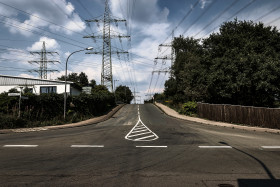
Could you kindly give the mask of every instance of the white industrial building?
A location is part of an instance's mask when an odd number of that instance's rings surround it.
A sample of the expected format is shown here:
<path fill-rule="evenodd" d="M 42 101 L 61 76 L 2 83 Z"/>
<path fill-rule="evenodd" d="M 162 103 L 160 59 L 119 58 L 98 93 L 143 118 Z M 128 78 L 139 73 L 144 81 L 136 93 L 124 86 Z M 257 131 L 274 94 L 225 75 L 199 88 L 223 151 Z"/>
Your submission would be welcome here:
<path fill-rule="evenodd" d="M 0 75 L 0 93 L 7 92 L 11 89 L 14 88 L 20 91 L 25 88 L 27 87 L 29 90 L 29 92 L 39 95 L 42 93 L 52 93 L 63 94 L 65 90 L 65 83 L 64 81 L 52 80 L 48 80 L 32 78 L 17 77 L 15 76 Z M 78 95 L 82 92 L 80 90 L 74 87 L 74 83 L 72 82 L 68 82 L 67 80 L 66 89 L 66 93 L 74 96 Z"/>

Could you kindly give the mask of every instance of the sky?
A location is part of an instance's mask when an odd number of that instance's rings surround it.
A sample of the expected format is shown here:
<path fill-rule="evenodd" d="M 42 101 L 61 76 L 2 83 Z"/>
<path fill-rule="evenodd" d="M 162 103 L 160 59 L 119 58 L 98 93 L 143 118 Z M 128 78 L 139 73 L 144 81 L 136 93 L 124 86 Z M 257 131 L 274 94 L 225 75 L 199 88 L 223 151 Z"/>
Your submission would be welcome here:
<path fill-rule="evenodd" d="M 280 0 L 274 0 L 109 0 L 110 16 L 115 19 L 126 20 L 126 22 L 111 23 L 111 36 L 131 36 L 127 38 L 112 37 L 112 71 L 116 86 L 121 85 L 129 86 L 132 91 L 136 93 L 137 103 L 143 103 L 143 99 L 148 99 L 147 95 L 162 92 L 164 88 L 164 82 L 170 77 L 168 71 L 171 65 L 171 60 L 155 60 L 156 57 L 171 56 L 171 47 L 159 47 L 160 44 L 171 44 L 173 30 L 175 38 L 181 35 L 185 37 L 205 38 L 214 32 L 219 32 L 219 27 L 223 22 L 235 19 L 242 20 L 251 20 L 255 22 L 262 22 L 267 26 L 274 26 L 280 29 Z M 59 53 L 46 56 L 50 60 L 55 60 L 61 63 L 48 64 L 48 69 L 58 71 L 48 73 L 48 79 L 55 79 L 65 74 L 65 63 L 69 53 L 92 46 L 95 53 L 102 53 L 102 38 L 83 38 L 87 36 L 102 36 L 103 24 L 84 20 L 102 20 L 105 7 L 105 0 L 0 0 L 0 75 L 6 75 L 38 78 L 38 74 L 33 70 L 38 70 L 38 64 L 27 62 L 41 59 L 38 55 L 29 53 L 42 50 L 43 41 L 45 41 L 47 51 Z M 100 85 L 101 80 L 102 54 L 85 54 L 85 52 L 80 52 L 72 55 L 68 62 L 68 73 L 76 73 L 85 72 L 90 80 L 94 79 Z"/>

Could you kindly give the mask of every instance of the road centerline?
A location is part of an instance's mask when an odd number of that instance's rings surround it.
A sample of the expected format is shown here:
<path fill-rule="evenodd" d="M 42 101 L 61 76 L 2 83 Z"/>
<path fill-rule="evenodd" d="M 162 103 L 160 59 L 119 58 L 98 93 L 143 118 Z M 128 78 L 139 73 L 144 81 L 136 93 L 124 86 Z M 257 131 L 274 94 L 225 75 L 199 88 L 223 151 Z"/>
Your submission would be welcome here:
<path fill-rule="evenodd" d="M 215 149 L 221 149 L 226 148 L 230 149 L 233 147 L 229 146 L 197 146 L 200 148 L 208 148 L 212 149 L 210 148 Z"/>
<path fill-rule="evenodd" d="M 105 146 L 103 145 L 72 145 L 69 147 L 74 148 L 102 148 Z"/>
<path fill-rule="evenodd" d="M 9 148 L 13 148 L 14 146 L 14 148 L 18 147 L 27 148 L 33 148 L 31 147 L 35 148 L 33 147 L 38 147 L 38 145 L 4 145 L 3 147 Z"/>

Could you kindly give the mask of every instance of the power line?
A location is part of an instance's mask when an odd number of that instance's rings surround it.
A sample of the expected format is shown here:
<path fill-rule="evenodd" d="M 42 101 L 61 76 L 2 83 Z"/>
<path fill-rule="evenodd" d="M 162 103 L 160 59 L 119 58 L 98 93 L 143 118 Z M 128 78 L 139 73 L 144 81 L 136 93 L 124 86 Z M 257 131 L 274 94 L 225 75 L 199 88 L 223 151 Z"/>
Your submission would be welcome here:
<path fill-rule="evenodd" d="M 0 2 L 0 4 L 4 5 L 11 8 L 19 11 L 23 13 L 39 19 L 52 24 L 62 28 L 68 30 L 72 32 L 83 36 L 82 34 L 78 32 L 65 27 L 57 24 L 53 22 L 42 18 L 38 16 L 27 12 L 22 10 L 15 7 L 2 2 Z"/>
<path fill-rule="evenodd" d="M 197 17 L 198 18 L 194 21 L 193 21 L 191 25 L 184 31 L 182 35 L 185 35 L 183 34 L 187 33 L 188 30 L 195 24 L 196 24 L 197 21 L 203 16 L 204 16 L 204 14 L 218 1 L 216 0 L 212 0 L 215 1 L 211 3 L 205 10 L 206 11 L 201 12 L 203 13 L 199 15 L 201 16 Z"/>
<path fill-rule="evenodd" d="M 197 33 L 193 36 L 195 37 L 208 27 L 218 19 L 226 12 L 236 4 L 239 0 L 234 0 L 232 4 L 231 4 L 223 11 L 219 14 L 206 25 Z"/>
<path fill-rule="evenodd" d="M 254 3 L 256 0 L 252 0 L 243 7 L 236 12 L 229 18 L 224 22 L 226 22 L 233 18 L 233 17 L 237 15 L 244 10 Z M 219 25 L 217 26 L 209 32 L 202 37 L 203 38 L 207 35 L 214 31 L 221 26 Z"/>

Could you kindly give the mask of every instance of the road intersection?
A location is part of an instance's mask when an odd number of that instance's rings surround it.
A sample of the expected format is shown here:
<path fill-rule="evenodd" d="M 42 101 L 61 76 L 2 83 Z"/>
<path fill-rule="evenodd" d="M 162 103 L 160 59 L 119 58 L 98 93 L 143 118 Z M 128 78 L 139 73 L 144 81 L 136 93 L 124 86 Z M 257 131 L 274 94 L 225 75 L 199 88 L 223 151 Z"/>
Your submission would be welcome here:
<path fill-rule="evenodd" d="M 46 131 L 22 133 L 0 134 L 0 181 L 2 186 L 10 186 L 27 185 L 36 186 L 63 185 L 72 186 L 83 185 L 106 186 L 217 186 L 223 184 L 235 186 L 253 186 L 257 184 L 269 186 L 279 186 L 280 170 L 279 160 L 280 156 L 280 135 L 260 132 L 250 132 L 242 130 L 211 126 L 172 118 L 164 114 L 154 105 L 139 105 L 139 116 L 138 111 L 138 105 L 126 105 L 110 119 L 102 123 L 72 128 Z M 151 130 L 157 139 L 150 141 L 137 141 L 124 138 L 136 138 L 151 136 L 147 133 L 139 136 L 132 136 L 146 131 Z"/>

